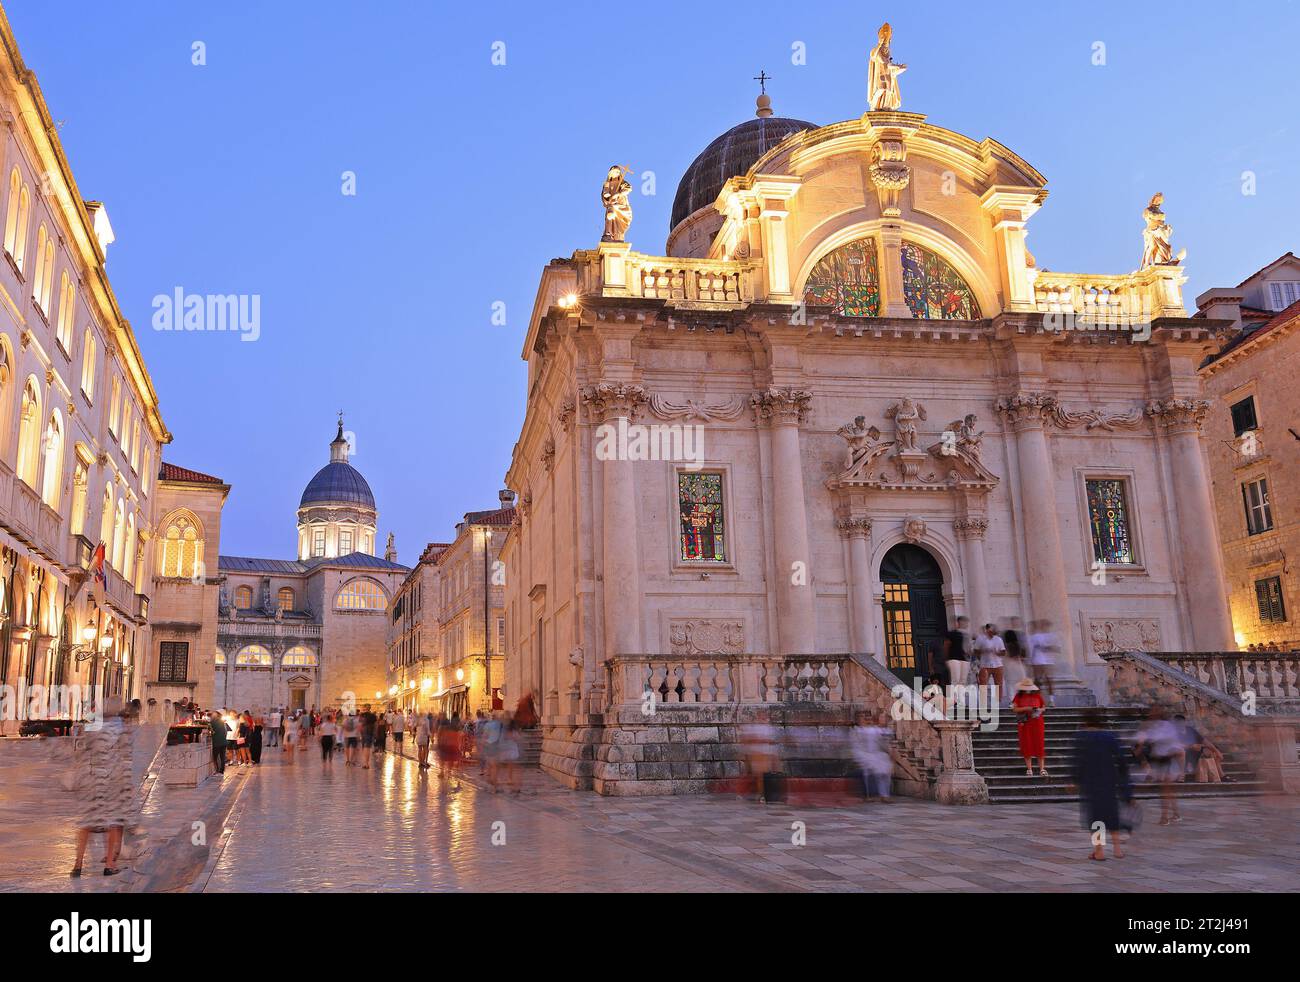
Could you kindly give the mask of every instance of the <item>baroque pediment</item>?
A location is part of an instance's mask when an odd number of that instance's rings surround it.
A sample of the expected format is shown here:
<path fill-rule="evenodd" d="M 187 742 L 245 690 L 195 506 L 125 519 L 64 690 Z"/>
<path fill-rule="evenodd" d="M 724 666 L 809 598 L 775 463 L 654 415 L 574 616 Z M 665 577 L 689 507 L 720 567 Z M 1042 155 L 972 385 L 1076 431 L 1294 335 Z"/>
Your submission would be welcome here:
<path fill-rule="evenodd" d="M 996 487 L 1000 480 L 971 453 L 960 445 L 953 446 L 951 442 L 941 441 L 924 450 L 904 450 L 894 441 L 887 441 L 862 449 L 841 473 L 826 483 L 830 490 L 857 488 L 866 489 L 912 491 L 933 491 L 956 490 L 986 492 Z"/>

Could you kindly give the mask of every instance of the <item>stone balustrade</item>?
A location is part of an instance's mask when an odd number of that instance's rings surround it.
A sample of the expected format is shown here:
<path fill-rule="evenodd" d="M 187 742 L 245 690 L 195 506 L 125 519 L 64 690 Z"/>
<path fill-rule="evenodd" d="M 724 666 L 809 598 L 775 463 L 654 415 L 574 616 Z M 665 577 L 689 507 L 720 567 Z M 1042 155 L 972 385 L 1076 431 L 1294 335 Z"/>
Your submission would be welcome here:
<path fill-rule="evenodd" d="M 1105 330 L 1126 331 L 1149 325 L 1154 318 L 1165 316 L 1186 316 L 1181 307 L 1180 274 L 1177 267 L 1154 267 L 1128 274 L 1106 275 L 1034 271 L 1032 277 L 1035 308 L 1041 313 L 1061 316 L 1060 330 Z"/>
<path fill-rule="evenodd" d="M 1151 652 L 1150 656 L 1202 683 L 1240 701 L 1244 695 L 1252 695 L 1259 711 L 1300 711 L 1300 651 L 1283 652 Z"/>
<path fill-rule="evenodd" d="M 598 251 L 583 251 L 576 254 L 579 295 L 598 296 L 638 297 L 663 300 L 676 304 L 708 306 L 743 306 L 755 300 L 755 284 L 761 264 L 753 261 L 655 257 L 630 251 L 620 257 L 617 276 L 613 277 Z"/>
<path fill-rule="evenodd" d="M 752 655 L 678 658 L 652 655 L 624 655 L 612 659 L 608 664 L 610 708 L 642 704 L 652 692 L 657 704 L 666 705 L 734 703 L 751 704 L 805 702 L 842 703 L 847 700 L 841 672 L 848 656 L 810 656 L 780 657 Z"/>
<path fill-rule="evenodd" d="M 296 620 L 280 622 L 265 620 L 238 619 L 233 621 L 222 620 L 219 625 L 219 637 L 229 637 L 312 638 L 321 636 L 321 626 Z"/>

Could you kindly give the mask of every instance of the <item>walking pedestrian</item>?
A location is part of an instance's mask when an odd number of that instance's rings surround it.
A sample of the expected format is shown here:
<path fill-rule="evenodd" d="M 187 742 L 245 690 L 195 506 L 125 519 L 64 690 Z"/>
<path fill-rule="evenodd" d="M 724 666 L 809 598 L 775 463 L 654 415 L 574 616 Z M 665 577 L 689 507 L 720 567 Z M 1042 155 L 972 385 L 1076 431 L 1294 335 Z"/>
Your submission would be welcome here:
<path fill-rule="evenodd" d="M 861 772 L 866 801 L 889 802 L 893 766 L 889 746 L 893 731 L 874 721 L 868 713 L 861 713 L 849 736 L 851 753 Z"/>
<path fill-rule="evenodd" d="M 1115 735 L 1103 728 L 1104 716 L 1096 707 L 1088 707 L 1083 714 L 1083 725 L 1075 744 L 1075 781 L 1079 789 L 1082 823 L 1092 836 L 1093 850 L 1088 858 L 1098 861 L 1105 860 L 1105 838 L 1111 835 L 1115 858 L 1123 858 L 1120 833 L 1131 830 L 1132 823 L 1121 808 L 1123 804 L 1132 805 L 1132 792 L 1125 753 Z"/>
<path fill-rule="evenodd" d="M 387 713 L 382 712 L 376 713 L 375 732 L 375 751 L 379 753 L 386 752 L 388 725 Z"/>
<path fill-rule="evenodd" d="M 226 760 L 227 726 L 220 713 L 214 710 L 208 713 L 208 723 L 214 770 L 216 774 L 224 774 Z"/>
<path fill-rule="evenodd" d="M 1153 705 L 1148 712 L 1148 718 L 1139 729 L 1135 745 L 1135 753 L 1146 760 L 1150 777 L 1159 785 L 1161 808 L 1160 826 L 1165 826 L 1182 821 L 1178 807 L 1176 781 L 1180 779 L 1185 763 L 1185 748 L 1179 728 L 1169 719 L 1161 706 Z"/>
<path fill-rule="evenodd" d="M 103 716 L 98 726 L 85 728 L 74 743 L 74 770 L 79 778 L 80 810 L 77 822 L 76 859 L 70 874 L 74 878 L 82 875 L 85 852 L 92 832 L 102 832 L 105 837 L 105 863 L 102 874 L 106 877 L 119 874 L 118 861 L 126 828 L 135 822 L 136 806 L 133 776 L 133 759 L 140 705 L 137 699 L 124 706 L 120 697 L 112 697 L 105 701 Z"/>
<path fill-rule="evenodd" d="M 1045 736 L 1044 701 L 1038 688 L 1032 679 L 1025 678 L 1018 683 L 1016 695 L 1011 704 L 1017 720 L 1019 749 L 1026 765 L 1026 776 L 1033 776 L 1033 762 L 1035 758 L 1039 761 L 1039 775 L 1045 778 L 1050 776 L 1046 768 L 1045 753 Z"/>
<path fill-rule="evenodd" d="M 363 759 L 363 769 L 369 769 L 373 752 L 377 722 L 377 716 L 371 709 L 370 704 L 365 704 L 360 719 L 360 730 L 361 748 Z"/>
<path fill-rule="evenodd" d="M 290 764 L 294 763 L 294 755 L 298 739 L 299 730 L 296 718 L 289 717 L 285 729 L 285 736 L 282 751 L 287 754 L 286 762 Z"/>
<path fill-rule="evenodd" d="M 1036 684 L 1047 692 L 1047 706 L 1055 707 L 1053 681 L 1052 677 L 1056 658 L 1060 650 L 1060 642 L 1052 630 L 1052 623 L 1047 620 L 1036 620 L 1031 623 L 1031 634 L 1029 640 L 1029 657 L 1031 677 Z"/>
<path fill-rule="evenodd" d="M 348 712 L 343 717 L 342 731 L 345 745 L 344 758 L 346 766 L 356 766 L 359 747 L 361 723 L 356 713 Z"/>
<path fill-rule="evenodd" d="M 332 756 L 338 734 L 338 728 L 333 719 L 332 714 L 327 714 L 324 721 L 317 728 L 321 749 L 323 766 L 332 763 Z"/>
<path fill-rule="evenodd" d="M 1003 656 L 1005 649 L 1004 642 L 997 633 L 994 624 L 988 623 L 983 626 L 983 633 L 973 642 L 973 649 L 978 659 L 979 667 L 978 683 L 981 689 L 992 684 L 990 704 L 994 706 L 1000 705 L 1003 688 L 1004 673 Z"/>
<path fill-rule="evenodd" d="M 455 783 L 450 791 L 455 792 L 460 791 L 459 774 L 463 750 L 462 743 L 462 731 L 459 714 L 457 713 L 438 727 L 436 747 L 439 767 L 439 778 L 443 783 L 454 779 Z"/>
<path fill-rule="evenodd" d="M 266 727 L 267 747 L 272 747 L 280 744 L 280 734 L 283 717 L 279 707 L 274 707 L 266 720 Z"/>
<path fill-rule="evenodd" d="M 251 728 L 249 738 L 249 751 L 251 764 L 259 766 L 262 752 L 264 733 L 264 719 L 259 715 L 251 720 Z"/>
<path fill-rule="evenodd" d="M 431 737 L 430 726 L 430 717 L 426 714 L 422 714 L 418 720 L 415 734 L 418 768 L 422 770 L 429 768 L 428 757 Z"/>
<path fill-rule="evenodd" d="M 400 756 L 403 752 L 403 743 L 405 727 L 405 719 L 402 713 L 395 709 L 390 715 L 390 724 L 391 732 L 394 743 L 394 751 Z"/>

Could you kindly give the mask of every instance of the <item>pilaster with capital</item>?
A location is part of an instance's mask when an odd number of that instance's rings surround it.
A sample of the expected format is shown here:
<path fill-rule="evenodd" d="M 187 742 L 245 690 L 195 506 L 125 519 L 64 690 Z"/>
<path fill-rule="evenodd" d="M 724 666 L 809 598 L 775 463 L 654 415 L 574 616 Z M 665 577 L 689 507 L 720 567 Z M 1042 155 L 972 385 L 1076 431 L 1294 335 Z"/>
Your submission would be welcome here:
<path fill-rule="evenodd" d="M 751 399 L 757 418 L 768 423 L 771 431 L 774 547 L 776 578 L 778 643 L 781 654 L 807 654 L 815 651 L 815 623 L 813 574 L 808 536 L 799 427 L 810 411 L 811 393 L 791 387 L 772 387 Z"/>
<path fill-rule="evenodd" d="M 640 565 L 634 463 L 616 454 L 600 462 L 603 492 L 602 533 L 602 584 L 604 627 L 604 658 L 620 654 L 637 654 L 643 651 L 640 616 L 641 598 L 639 583 Z M 647 397 L 643 386 L 621 382 L 603 381 L 582 390 L 581 399 L 593 420 L 602 425 L 620 425 L 635 419 Z"/>
<path fill-rule="evenodd" d="M 871 643 L 873 616 L 872 595 L 872 578 L 870 564 L 870 541 L 872 530 L 872 521 L 868 518 L 850 518 L 837 520 L 837 527 L 842 537 L 847 540 L 849 551 L 849 592 L 851 619 L 852 645 L 855 653 L 868 653 L 871 649 Z"/>
<path fill-rule="evenodd" d="M 1023 390 L 996 400 L 996 409 L 1015 436 L 1019 475 L 1019 494 L 1023 518 L 1022 538 L 1025 544 L 1032 608 L 1031 619 L 1049 620 L 1061 643 L 1061 668 L 1066 676 L 1063 682 L 1078 683 L 1079 674 L 1070 627 L 1068 595 L 1055 499 L 1056 479 L 1044 425 L 1056 404 L 1055 396 L 1041 391 Z"/>
<path fill-rule="evenodd" d="M 966 576 L 966 600 L 972 622 L 977 627 L 989 622 L 990 612 L 986 567 L 983 542 L 988 525 L 986 518 L 978 516 L 970 516 L 953 521 L 953 528 L 960 545 Z"/>
<path fill-rule="evenodd" d="M 1214 510 L 1200 436 L 1200 426 L 1210 404 L 1204 399 L 1173 398 L 1149 401 L 1145 412 L 1159 425 L 1169 449 L 1177 522 L 1193 637 L 1193 650 L 1208 651 L 1234 650 L 1235 642 L 1227 600 L 1228 594 Z"/>

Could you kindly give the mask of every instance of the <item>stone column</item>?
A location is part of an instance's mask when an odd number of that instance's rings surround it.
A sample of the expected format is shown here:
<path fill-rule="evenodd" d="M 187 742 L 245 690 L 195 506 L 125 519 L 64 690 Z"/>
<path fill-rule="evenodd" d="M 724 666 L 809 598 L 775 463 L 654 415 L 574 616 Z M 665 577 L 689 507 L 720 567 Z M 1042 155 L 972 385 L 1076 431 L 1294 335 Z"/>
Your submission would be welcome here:
<path fill-rule="evenodd" d="M 1023 538 L 1025 542 L 1032 610 L 1030 618 L 1051 621 L 1052 630 L 1059 636 L 1061 648 L 1056 685 L 1059 703 L 1066 705 L 1092 703 L 1092 697 L 1084 692 L 1073 647 L 1064 564 L 1056 512 L 1055 490 L 1057 485 L 1045 429 L 1045 421 L 1056 406 L 1056 398 L 1044 392 L 1023 392 L 999 399 L 995 407 L 1014 432 L 1018 459 Z"/>
<path fill-rule="evenodd" d="M 965 590 L 967 610 L 972 623 L 972 630 L 977 631 L 990 620 L 990 609 L 983 543 L 988 523 L 983 517 L 970 516 L 954 521 L 954 532 L 961 545 L 963 566 L 965 573 Z"/>
<path fill-rule="evenodd" d="M 902 233 L 899 226 L 882 226 L 880 233 L 881 253 L 878 257 L 880 286 L 882 294 L 882 317 L 912 318 L 913 315 L 905 300 L 902 260 Z"/>
<path fill-rule="evenodd" d="M 640 568 L 634 463 L 615 451 L 599 462 L 603 487 L 601 570 L 604 624 L 604 659 L 624 654 L 642 654 Z M 626 438 L 617 439 L 636 418 L 640 407 L 646 400 L 646 392 L 641 386 L 615 382 L 602 382 L 584 390 L 582 397 L 599 428 L 612 427 L 612 439 L 601 441 L 597 436 L 596 445 L 626 445 Z"/>
<path fill-rule="evenodd" d="M 1192 624 L 1193 651 L 1230 651 L 1236 648 L 1227 599 L 1228 595 L 1210 492 L 1210 484 L 1204 463 L 1199 432 L 1202 419 L 1209 407 L 1209 401 L 1194 399 L 1172 399 L 1150 401 L 1146 411 L 1162 426 L 1170 455 L 1183 573 Z"/>
<path fill-rule="evenodd" d="M 759 418 L 768 422 L 771 428 L 774 544 L 779 646 L 781 655 L 814 653 L 816 644 L 813 576 L 808 537 L 803 482 L 803 463 L 800 449 L 799 426 L 807 414 L 812 395 L 806 391 L 774 387 L 754 398 L 754 407 Z"/>
<path fill-rule="evenodd" d="M 872 520 L 864 518 L 841 519 L 837 524 L 841 533 L 849 542 L 848 598 L 851 617 L 851 628 L 850 642 L 854 653 L 864 654 L 872 650 L 872 622 L 873 614 L 869 543 L 872 527 Z"/>

